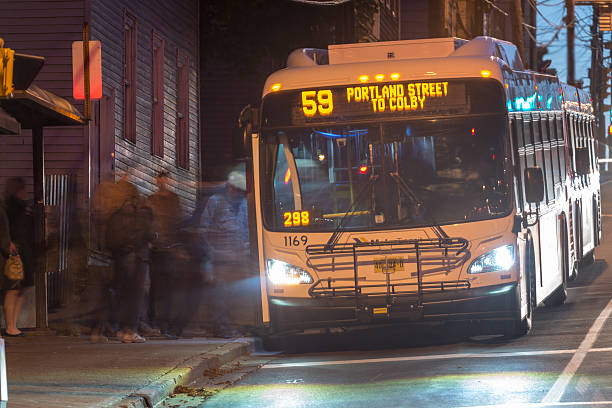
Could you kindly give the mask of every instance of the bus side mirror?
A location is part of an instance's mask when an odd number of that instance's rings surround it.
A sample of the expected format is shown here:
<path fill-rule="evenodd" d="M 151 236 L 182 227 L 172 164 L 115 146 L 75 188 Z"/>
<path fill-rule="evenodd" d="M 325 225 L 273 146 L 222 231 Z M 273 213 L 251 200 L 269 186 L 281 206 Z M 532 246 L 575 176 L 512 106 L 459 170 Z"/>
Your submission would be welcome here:
<path fill-rule="evenodd" d="M 576 170 L 579 176 L 587 175 L 590 171 L 590 166 L 589 153 L 587 147 L 577 147 L 575 156 L 576 160 Z"/>
<path fill-rule="evenodd" d="M 525 194 L 527 203 L 539 203 L 543 200 L 544 196 L 544 182 L 542 169 L 538 167 L 529 167 L 524 170 Z"/>
<path fill-rule="evenodd" d="M 258 131 L 259 123 L 259 113 L 257 108 L 254 108 L 250 105 L 246 105 L 242 110 L 239 115 L 238 119 L 238 123 L 243 132 L 242 143 L 242 151 L 248 154 L 251 141 L 251 135 Z"/>

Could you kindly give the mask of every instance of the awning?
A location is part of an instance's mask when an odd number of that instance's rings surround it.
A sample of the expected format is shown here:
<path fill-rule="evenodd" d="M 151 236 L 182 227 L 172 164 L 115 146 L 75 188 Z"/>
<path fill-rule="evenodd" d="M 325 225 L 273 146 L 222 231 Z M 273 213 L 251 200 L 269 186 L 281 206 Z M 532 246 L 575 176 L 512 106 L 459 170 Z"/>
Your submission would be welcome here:
<path fill-rule="evenodd" d="M 21 129 L 19 123 L 16 119 L 9 115 L 0 107 L 0 134 L 19 134 Z"/>
<path fill-rule="evenodd" d="M 69 102 L 65 99 L 35 85 L 31 85 L 27 90 L 15 90 L 11 96 L 5 97 L 0 97 L 0 106 L 20 123 L 23 129 L 31 129 L 36 127 L 81 125 L 85 124 L 85 120 L 78 110 Z"/>

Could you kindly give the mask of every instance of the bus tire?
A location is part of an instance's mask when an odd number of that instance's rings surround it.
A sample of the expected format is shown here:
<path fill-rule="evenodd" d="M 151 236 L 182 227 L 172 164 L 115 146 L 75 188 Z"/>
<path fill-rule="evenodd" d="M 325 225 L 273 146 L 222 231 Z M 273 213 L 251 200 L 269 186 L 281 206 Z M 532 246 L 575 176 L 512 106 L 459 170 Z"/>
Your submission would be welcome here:
<path fill-rule="evenodd" d="M 581 266 L 585 267 L 590 265 L 594 263 L 594 249 L 582 257 Z"/>
<path fill-rule="evenodd" d="M 533 323 L 533 312 L 536 305 L 535 298 L 535 259 L 533 247 L 530 241 L 528 248 L 527 259 L 529 263 L 526 273 L 526 279 L 525 281 L 527 286 L 526 290 L 527 298 L 527 313 L 525 317 L 520 316 L 521 311 L 520 286 L 517 289 L 517 301 L 518 309 L 517 311 L 518 317 L 509 323 L 506 328 L 504 335 L 509 338 L 517 338 L 528 334 L 531 330 Z"/>

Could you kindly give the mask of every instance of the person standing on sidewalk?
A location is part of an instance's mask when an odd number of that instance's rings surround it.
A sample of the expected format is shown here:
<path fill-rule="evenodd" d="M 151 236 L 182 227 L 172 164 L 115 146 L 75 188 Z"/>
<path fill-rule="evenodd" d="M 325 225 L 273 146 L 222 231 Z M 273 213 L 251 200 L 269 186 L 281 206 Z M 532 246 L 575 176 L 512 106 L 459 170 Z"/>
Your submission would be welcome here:
<path fill-rule="evenodd" d="M 10 280 L 5 277 L 2 285 L 5 292 L 4 309 L 6 328 L 6 335 L 10 337 L 24 336 L 22 332 L 17 328 L 17 322 L 23 301 L 25 289 L 34 285 L 34 226 L 31 208 L 26 201 L 25 181 L 21 178 L 10 178 L 6 184 L 5 209 L 9 224 L 10 235 L 23 264 L 24 280 Z"/>
<path fill-rule="evenodd" d="M 137 329 L 145 294 L 145 282 L 148 271 L 149 255 L 149 245 L 152 239 L 152 216 L 151 209 L 146 206 L 136 187 L 129 180 L 130 175 L 126 172 L 116 184 L 113 190 L 113 197 L 120 204 L 115 212 L 111 215 L 107 225 L 106 236 L 106 245 L 112 254 L 121 308 L 119 312 L 119 321 L 121 329 L 120 340 L 126 343 L 142 343 L 146 340 L 137 333 Z"/>
<path fill-rule="evenodd" d="M 210 265 L 213 282 L 208 300 L 211 305 L 214 335 L 222 337 L 230 337 L 234 334 L 229 328 L 229 313 L 227 303 L 232 297 L 232 286 L 244 277 L 244 271 L 249 255 L 249 242 L 248 213 L 246 197 L 246 177 L 244 172 L 234 170 L 229 174 L 224 191 L 214 194 L 208 201 L 202 215 L 202 220 L 200 224 L 203 228 L 204 236 L 209 252 Z"/>
<path fill-rule="evenodd" d="M 2 205 L 0 205 L 0 273 L 3 274 L 6 263 L 11 253 L 17 250 L 15 246 L 11 241 L 10 234 L 10 230 L 8 218 L 4 209 Z"/>
<path fill-rule="evenodd" d="M 182 328 L 179 323 L 184 317 L 179 315 L 185 312 L 182 307 L 181 283 L 187 271 L 178 268 L 184 252 L 179 244 L 179 228 L 183 215 L 178 195 L 168 189 L 168 172 L 160 172 L 156 178 L 158 191 L 149 197 L 147 203 L 152 210 L 154 239 L 152 243 L 150 277 L 149 304 L 149 317 L 160 330 L 162 334 L 168 337 L 181 334 Z"/>

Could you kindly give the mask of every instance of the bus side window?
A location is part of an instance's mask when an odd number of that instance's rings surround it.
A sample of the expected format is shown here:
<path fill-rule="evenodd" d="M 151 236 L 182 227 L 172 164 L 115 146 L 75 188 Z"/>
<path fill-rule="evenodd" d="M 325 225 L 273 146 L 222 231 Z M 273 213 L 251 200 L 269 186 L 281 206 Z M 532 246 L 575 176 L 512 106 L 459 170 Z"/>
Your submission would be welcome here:
<path fill-rule="evenodd" d="M 546 164 L 544 161 L 544 150 L 542 136 L 541 123 L 538 112 L 533 114 L 532 126 L 534 147 L 534 156 L 535 160 L 534 165 L 541 168 L 544 176 L 544 197 L 542 203 L 543 204 L 550 200 L 550 193 L 547 188 L 546 177 L 547 172 L 546 169 Z"/>
<path fill-rule="evenodd" d="M 563 125 L 563 119 L 562 114 L 557 114 L 555 121 L 556 132 L 558 147 L 558 156 L 560 172 L 560 181 L 565 182 L 567 175 L 567 164 L 566 160 L 565 139 Z"/>
<path fill-rule="evenodd" d="M 585 119 L 585 133 L 588 147 L 589 151 L 589 158 L 592 170 L 596 169 L 596 164 L 595 149 L 593 136 L 592 129 L 592 121 L 589 119 Z"/>
<path fill-rule="evenodd" d="M 559 150 L 559 146 L 557 138 L 556 131 L 554 116 L 550 115 L 548 118 L 549 140 L 550 144 L 550 157 L 551 165 L 553 173 L 552 178 L 553 185 L 560 182 L 560 171 L 558 155 Z"/>
<path fill-rule="evenodd" d="M 568 116 L 568 139 L 567 137 L 568 142 L 569 160 L 570 160 L 569 167 L 574 175 L 576 170 L 575 162 L 575 158 L 574 160 L 575 154 L 575 124 L 574 115 L 570 113 Z"/>
<path fill-rule="evenodd" d="M 549 125 L 548 114 L 544 113 L 541 117 L 540 123 L 541 123 L 542 138 L 544 162 L 545 166 L 544 172 L 546 188 L 548 192 L 548 202 L 553 201 L 555 197 L 554 184 L 554 176 L 552 154 L 551 131 Z"/>
<path fill-rule="evenodd" d="M 523 135 L 523 123 L 519 115 L 511 119 L 511 124 L 510 128 L 511 132 L 513 153 L 514 157 L 515 171 L 514 183 L 516 204 L 517 208 L 522 212 L 524 207 L 523 202 L 524 193 L 523 188 L 522 178 L 525 165 L 525 153 Z"/>
<path fill-rule="evenodd" d="M 536 166 L 535 154 L 534 149 L 534 133 L 532 125 L 532 117 L 530 113 L 524 113 L 522 117 L 523 123 L 523 133 L 525 154 L 524 159 L 524 167 L 522 167 L 521 172 L 523 174 L 525 167 L 531 167 Z M 535 210 L 535 206 L 532 207 L 532 204 L 525 202 L 525 207 L 531 211 Z M 523 181 L 523 189 L 524 187 L 524 179 Z"/>
<path fill-rule="evenodd" d="M 593 170 L 597 170 L 598 168 L 597 153 L 597 141 L 595 137 L 594 130 L 594 123 L 593 119 L 590 119 L 588 123 L 588 130 L 591 144 L 592 148 L 592 165 Z"/>
<path fill-rule="evenodd" d="M 590 160 L 590 144 L 588 139 L 587 130 L 586 118 L 583 116 L 581 116 L 580 121 L 581 127 L 580 125 L 581 135 L 581 145 L 584 149 L 585 147 L 589 153 L 589 162 Z M 583 185 L 587 186 L 589 183 L 589 179 L 585 174 L 582 178 L 583 182 Z"/>

